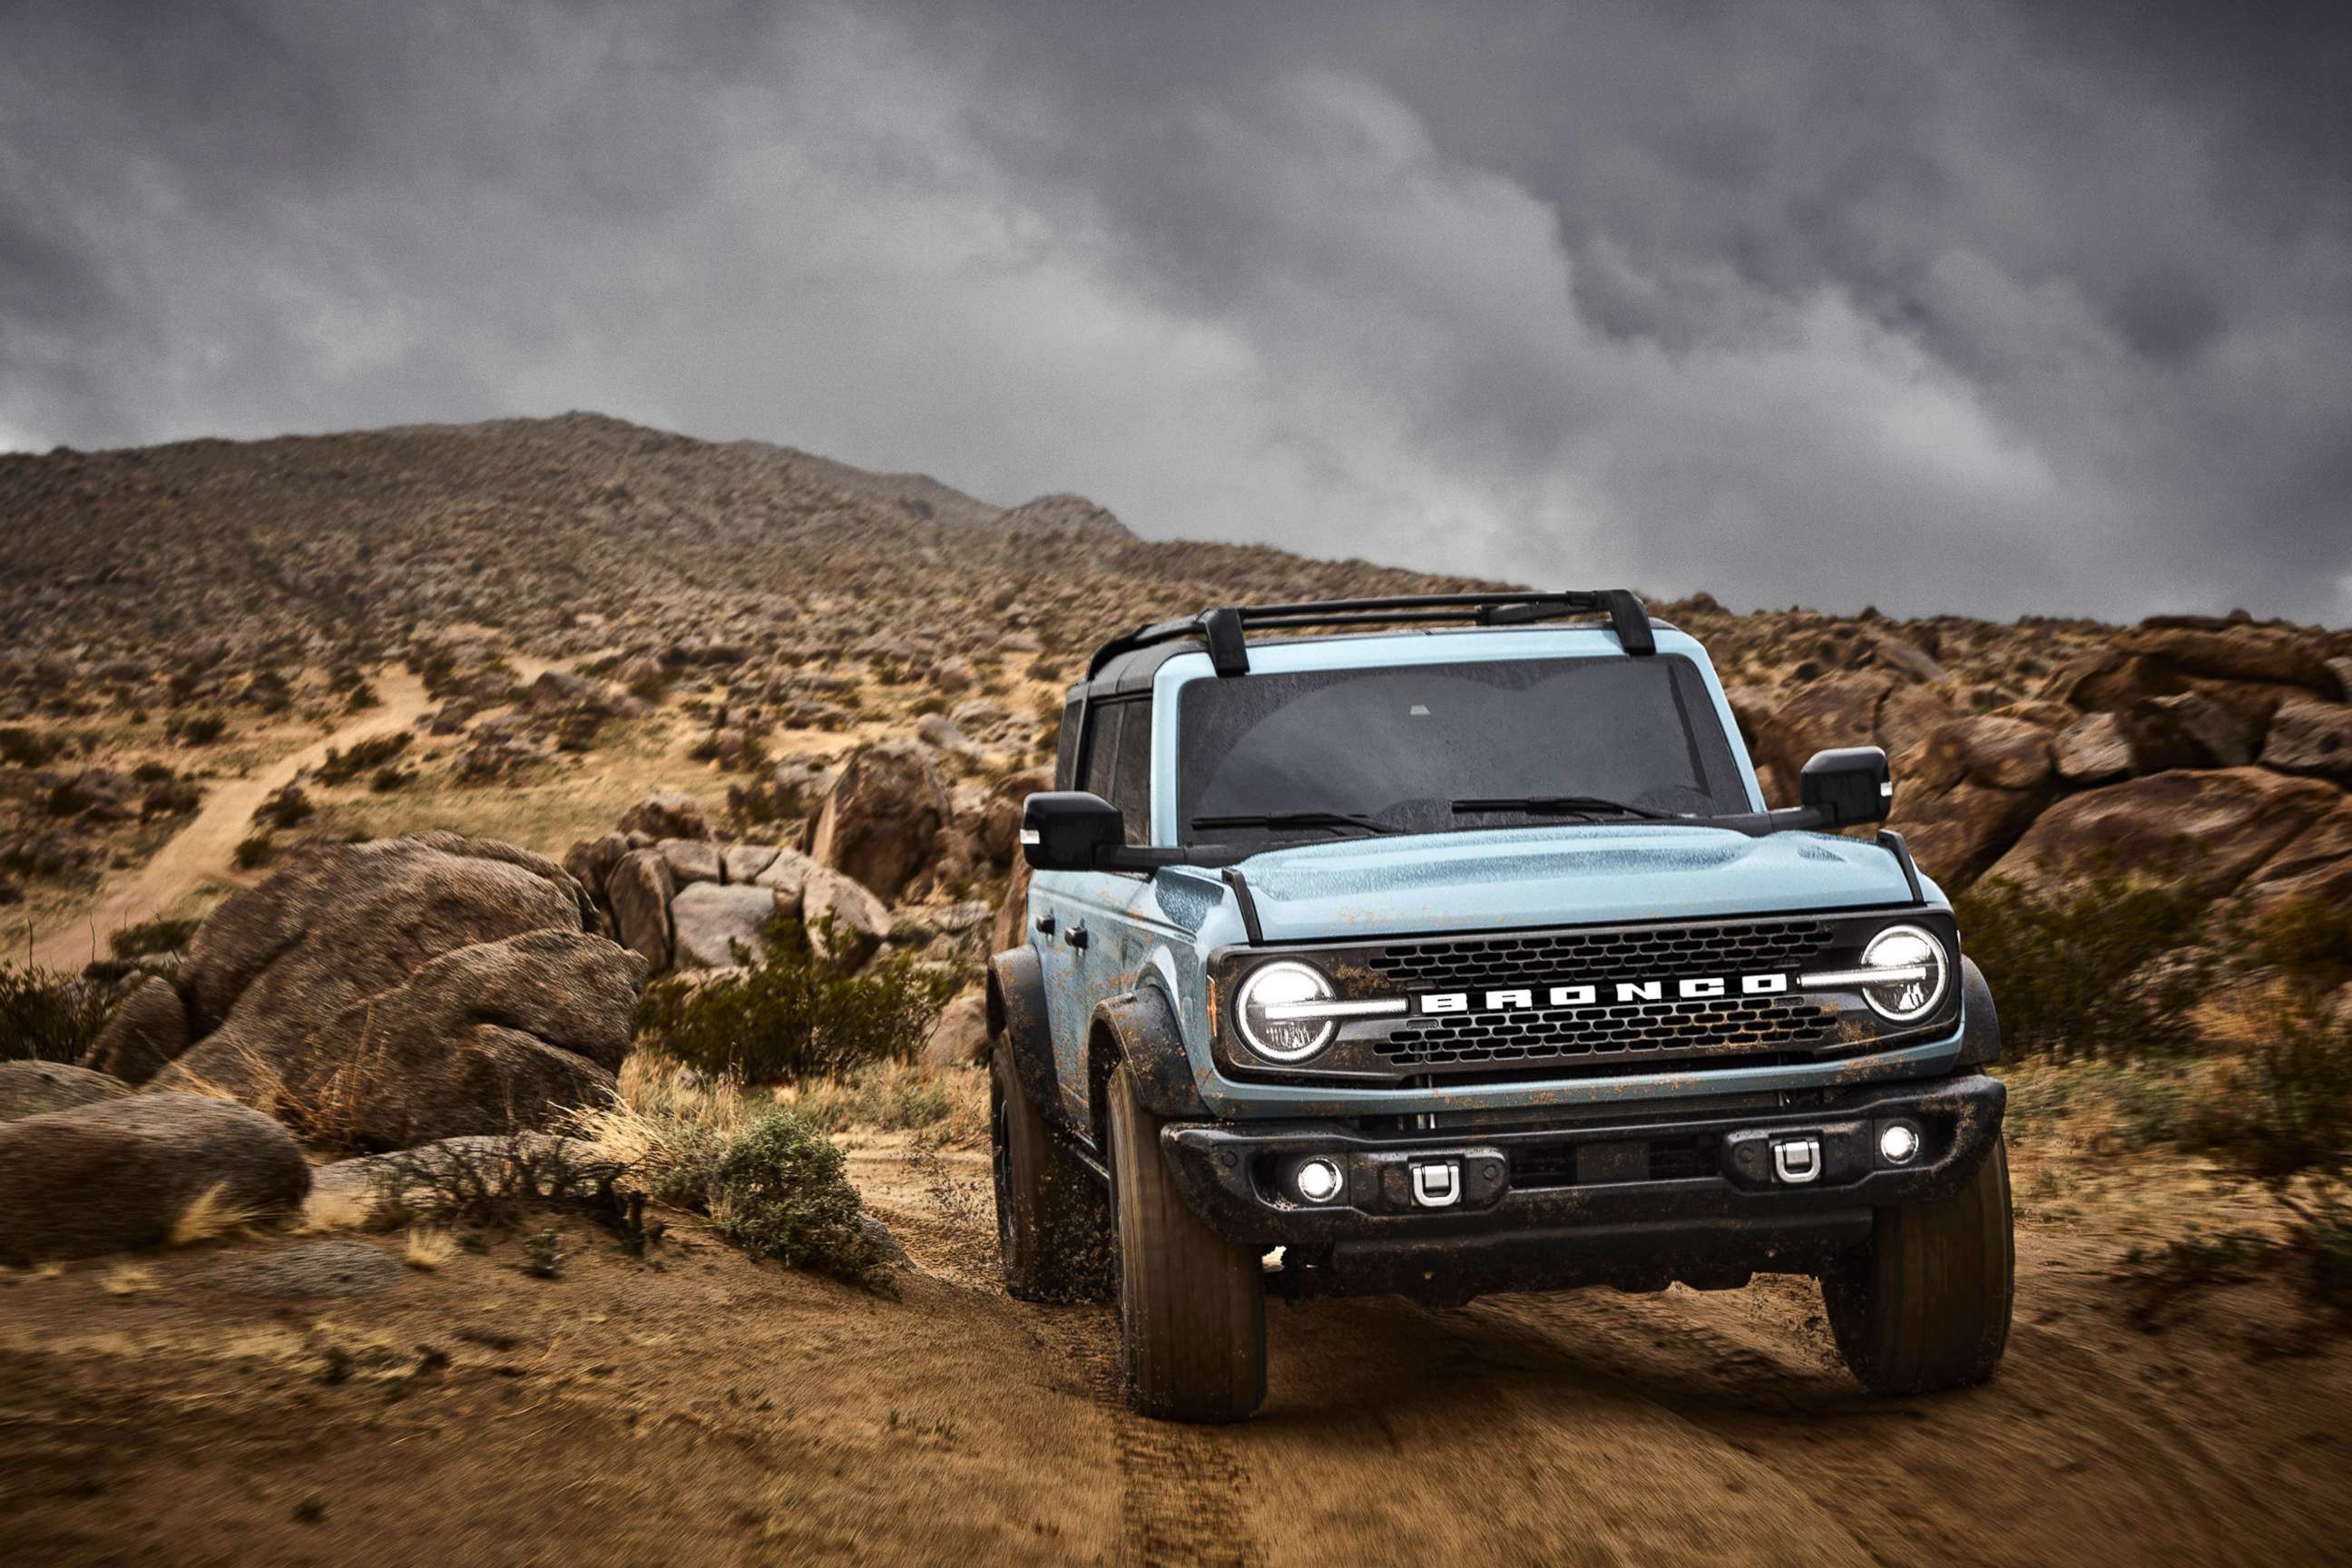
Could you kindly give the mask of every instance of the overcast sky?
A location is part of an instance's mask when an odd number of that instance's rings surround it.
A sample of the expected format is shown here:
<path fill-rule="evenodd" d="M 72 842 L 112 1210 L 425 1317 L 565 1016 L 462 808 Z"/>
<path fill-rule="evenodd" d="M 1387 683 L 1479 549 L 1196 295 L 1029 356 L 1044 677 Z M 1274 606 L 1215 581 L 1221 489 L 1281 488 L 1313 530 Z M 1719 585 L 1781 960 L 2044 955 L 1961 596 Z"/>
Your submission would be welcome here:
<path fill-rule="evenodd" d="M 1711 590 L 1726 602 L 2009 615 L 2231 608 L 2352 624 L 2352 9 L 2342 5 L 1727 3 L 1326 5 L 474 3 L 0 3 L 0 448 L 83 447 L 592 408 L 703 437 L 770 438 L 868 467 L 919 469 L 999 503 L 1075 489 L 1150 536 L 1232 539 L 1554 584 Z"/>

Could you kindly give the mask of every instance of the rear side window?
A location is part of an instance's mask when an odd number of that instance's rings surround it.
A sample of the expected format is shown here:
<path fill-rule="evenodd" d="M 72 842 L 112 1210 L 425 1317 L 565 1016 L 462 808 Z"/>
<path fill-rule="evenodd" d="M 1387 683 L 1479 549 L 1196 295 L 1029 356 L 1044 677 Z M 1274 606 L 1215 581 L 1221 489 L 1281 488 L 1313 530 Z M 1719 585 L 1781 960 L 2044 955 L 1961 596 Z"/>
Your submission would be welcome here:
<path fill-rule="evenodd" d="M 1074 695 L 1066 700 L 1057 737 L 1055 786 L 1057 790 L 1068 791 L 1076 788 L 1076 761 L 1084 714 L 1084 702 Z"/>
<path fill-rule="evenodd" d="M 1108 798 L 1119 808 L 1124 819 L 1126 842 L 1133 846 L 1148 842 L 1152 734 L 1151 708 L 1148 700 L 1122 705 L 1126 710 Z"/>
<path fill-rule="evenodd" d="M 1112 793 L 1112 779 L 1117 758 L 1119 733 L 1129 705 L 1116 702 L 1096 702 L 1087 714 L 1087 733 L 1083 757 L 1083 775 L 1077 788 L 1109 799 Z"/>

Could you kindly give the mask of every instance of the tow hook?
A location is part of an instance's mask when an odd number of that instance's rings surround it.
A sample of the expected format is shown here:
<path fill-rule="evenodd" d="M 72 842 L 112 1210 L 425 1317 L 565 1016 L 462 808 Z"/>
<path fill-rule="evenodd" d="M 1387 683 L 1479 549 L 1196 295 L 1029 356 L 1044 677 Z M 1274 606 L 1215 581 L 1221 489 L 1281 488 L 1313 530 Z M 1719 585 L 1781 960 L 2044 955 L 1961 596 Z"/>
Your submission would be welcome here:
<path fill-rule="evenodd" d="M 1450 1161 L 1432 1161 L 1414 1163 L 1412 1167 L 1413 1199 L 1416 1205 L 1425 1208 L 1441 1208 L 1454 1205 L 1461 1197 L 1460 1172 L 1458 1164 Z"/>
<path fill-rule="evenodd" d="M 1819 1178 L 1822 1167 L 1821 1143 L 1817 1137 L 1786 1139 L 1775 1142 L 1772 1146 L 1775 1174 L 1781 1183 L 1789 1184 L 1811 1184 Z"/>

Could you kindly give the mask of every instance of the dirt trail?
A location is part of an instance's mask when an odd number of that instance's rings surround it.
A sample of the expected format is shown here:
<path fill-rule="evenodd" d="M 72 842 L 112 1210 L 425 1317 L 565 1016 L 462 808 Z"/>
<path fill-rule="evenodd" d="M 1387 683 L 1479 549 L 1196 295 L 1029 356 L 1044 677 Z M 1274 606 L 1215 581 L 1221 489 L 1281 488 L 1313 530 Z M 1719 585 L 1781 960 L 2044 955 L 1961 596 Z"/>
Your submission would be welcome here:
<path fill-rule="evenodd" d="M 419 679 L 404 668 L 387 668 L 370 678 L 381 702 L 305 748 L 236 778 L 209 781 L 199 811 L 177 834 L 140 867 L 106 877 L 89 905 L 34 938 L 29 961 L 37 967 L 69 972 L 108 952 L 107 940 L 113 931 L 167 912 L 205 880 L 249 881 L 232 865 L 235 848 L 252 830 L 251 816 L 268 796 L 324 761 L 330 749 L 346 750 L 360 742 L 407 729 L 433 705 Z M 565 668 L 558 662 L 509 656 L 525 683 L 550 668 Z"/>
<path fill-rule="evenodd" d="M 0 1282 L 0 1563 L 2295 1563 L 2352 1561 L 2342 1523 L 2352 1500 L 2352 1357 L 2341 1337 L 2277 1336 L 2297 1311 L 2275 1279 L 2222 1291 L 2158 1334 L 2127 1327 L 2110 1278 L 2115 1242 L 2061 1228 L 2022 1231 L 2018 1331 L 2001 1377 L 1989 1388 L 1914 1403 L 1871 1400 L 1832 1366 L 1811 1287 L 1776 1279 L 1741 1292 L 1497 1298 L 1451 1311 L 1377 1300 L 1272 1311 L 1270 1402 L 1247 1426 L 1197 1430 L 1140 1422 L 1118 1405 L 1108 1310 L 1015 1304 L 990 1281 L 981 1157 L 952 1157 L 965 1197 L 942 1201 L 940 1175 L 883 1144 L 853 1154 L 856 1176 L 917 1260 L 895 1301 L 748 1261 L 685 1223 L 648 1266 L 571 1218 L 561 1279 L 525 1278 L 519 1234 L 367 1299 L 254 1300 L 224 1288 L 228 1270 L 284 1237 L 154 1257 L 150 1288 L 110 1294 L 110 1262 Z"/>

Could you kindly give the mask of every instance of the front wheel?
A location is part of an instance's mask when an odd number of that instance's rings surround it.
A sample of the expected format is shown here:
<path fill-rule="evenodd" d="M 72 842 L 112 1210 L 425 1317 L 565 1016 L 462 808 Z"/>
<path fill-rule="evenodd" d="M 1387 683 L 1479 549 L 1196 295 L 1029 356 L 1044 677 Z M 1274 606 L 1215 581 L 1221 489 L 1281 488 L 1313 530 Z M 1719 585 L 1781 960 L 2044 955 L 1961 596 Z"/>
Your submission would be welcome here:
<path fill-rule="evenodd" d="M 1109 1240 L 1108 1214 L 1102 1189 L 1054 1136 L 1041 1113 L 1023 1091 L 1007 1051 L 1001 1044 L 992 1054 L 991 1081 L 992 1158 L 1002 1277 L 1010 1294 L 1022 1300 L 1055 1302 L 1101 1300 L 1108 1292 Z"/>
<path fill-rule="evenodd" d="M 1196 1423 L 1235 1422 L 1251 1416 L 1265 1397 L 1265 1354 L 1264 1277 L 1258 1254 L 1217 1237 L 1192 1212 L 1169 1175 L 1160 1141 L 1160 1121 L 1140 1104 L 1125 1064 L 1113 1071 L 1108 1086 L 1110 1157 L 1126 1394 L 1131 1408 L 1147 1416 Z"/>
<path fill-rule="evenodd" d="M 1992 1375 L 2004 1351 L 2012 1314 L 2014 1255 L 2011 1198 L 2004 1142 L 2000 1138 L 1962 1192 L 1942 1202 L 1876 1210 L 1872 1244 L 1821 1282 L 1828 1318 L 1842 1356 L 1856 1377 L 1879 1396 L 1908 1395 L 1981 1384 Z"/>

